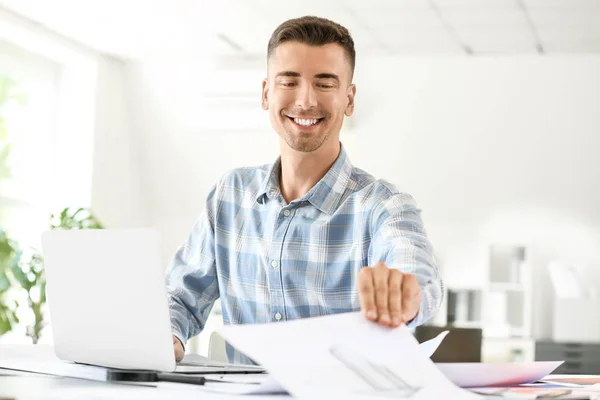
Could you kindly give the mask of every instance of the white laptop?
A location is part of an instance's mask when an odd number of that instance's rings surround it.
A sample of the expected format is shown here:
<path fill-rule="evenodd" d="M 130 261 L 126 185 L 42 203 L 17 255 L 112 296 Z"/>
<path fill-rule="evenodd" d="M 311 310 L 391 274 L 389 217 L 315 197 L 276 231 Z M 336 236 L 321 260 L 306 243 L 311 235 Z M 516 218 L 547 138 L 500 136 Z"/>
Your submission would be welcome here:
<path fill-rule="evenodd" d="M 53 332 L 55 352 L 60 359 L 80 363 L 123 369 L 134 369 L 190 373 L 260 372 L 262 368 L 250 366 L 234 366 L 206 359 L 207 363 L 176 365 L 164 277 L 165 266 L 161 263 L 159 234 L 154 228 L 138 229 L 60 230 L 45 232 L 42 237 L 42 246 L 47 284 L 48 303 Z"/>

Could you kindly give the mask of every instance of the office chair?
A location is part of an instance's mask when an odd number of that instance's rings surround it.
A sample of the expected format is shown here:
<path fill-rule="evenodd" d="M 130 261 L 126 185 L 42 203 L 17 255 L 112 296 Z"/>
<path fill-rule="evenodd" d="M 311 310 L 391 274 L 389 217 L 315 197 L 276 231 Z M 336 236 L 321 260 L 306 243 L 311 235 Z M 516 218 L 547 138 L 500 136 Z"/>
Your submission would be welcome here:
<path fill-rule="evenodd" d="M 481 362 L 482 334 L 482 329 L 478 328 L 463 328 L 448 326 L 449 327 L 429 326 L 424 325 L 416 328 L 415 332 L 415 336 L 420 343 L 433 338 L 445 330 L 449 330 L 449 333 L 431 358 L 435 362 Z"/>

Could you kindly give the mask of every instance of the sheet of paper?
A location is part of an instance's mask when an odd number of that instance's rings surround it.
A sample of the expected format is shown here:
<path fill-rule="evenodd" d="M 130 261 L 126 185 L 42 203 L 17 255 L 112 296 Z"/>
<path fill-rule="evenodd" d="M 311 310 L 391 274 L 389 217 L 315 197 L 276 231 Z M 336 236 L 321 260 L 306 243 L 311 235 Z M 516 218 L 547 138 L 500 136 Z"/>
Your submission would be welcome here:
<path fill-rule="evenodd" d="M 286 390 L 274 379 L 267 375 L 263 376 L 259 375 L 234 375 L 228 374 L 215 377 L 208 378 L 207 383 L 205 387 L 213 391 L 222 393 L 243 394 L 273 394 L 286 393 Z M 436 337 L 420 344 L 419 347 L 423 355 L 428 358 L 433 355 L 449 331 L 443 331 Z"/>
<path fill-rule="evenodd" d="M 491 388 L 488 387 L 484 388 L 475 388 L 469 389 L 477 393 L 492 396 L 498 396 L 513 399 L 535 399 L 548 398 L 548 399 L 565 396 L 572 394 L 571 389 L 561 388 L 550 388 L 528 387 L 501 387 Z"/>
<path fill-rule="evenodd" d="M 222 393 L 239 394 L 273 394 L 286 393 L 286 390 L 273 378 L 268 375 L 234 375 L 228 374 L 207 378 L 207 383 L 205 387 L 210 390 Z M 432 356 L 448 333 L 448 331 L 444 331 L 434 338 L 420 344 L 419 347 L 423 355 L 428 358 Z"/>
<path fill-rule="evenodd" d="M 449 381 L 422 352 L 415 338 L 405 326 L 395 329 L 383 327 L 366 320 L 359 312 L 342 314 L 277 323 L 250 325 L 232 325 L 219 328 L 225 340 L 267 369 L 272 377 L 293 396 L 300 399 L 330 398 L 363 399 L 378 396 L 418 399 L 442 398 L 447 399 L 473 399 L 479 397 L 473 393 L 458 388 Z"/>
<path fill-rule="evenodd" d="M 558 382 L 562 384 L 570 384 L 579 386 L 582 385 L 588 386 L 589 385 L 600 385 L 600 375 L 580 375 L 572 376 L 574 375 L 555 374 L 545 377 L 541 381 L 554 383 Z"/>
<path fill-rule="evenodd" d="M 429 358 L 433 355 L 440 345 L 444 338 L 448 335 L 449 331 L 446 330 L 437 335 L 435 338 L 431 339 L 420 344 L 420 348 L 423 354 L 428 358 Z"/>
<path fill-rule="evenodd" d="M 235 394 L 286 394 L 287 390 L 282 387 L 273 377 L 266 377 L 268 378 L 258 384 L 246 383 L 238 383 L 223 381 L 225 382 L 217 382 L 207 381 L 204 386 L 204 389 L 220 393 Z"/>
<path fill-rule="evenodd" d="M 25 371 L 67 377 L 106 381 L 106 368 L 100 367 L 78 364 L 60 360 L 55 354 L 53 348 L 49 346 L 36 346 L 18 345 L 10 346 L 0 346 L 0 368 L 4 368 L 12 370 Z"/>
<path fill-rule="evenodd" d="M 562 361 L 541 361 L 537 362 L 505 363 L 439 363 L 435 364 L 444 375 L 451 381 L 458 386 L 468 388 L 474 387 L 497 386 L 515 385 L 534 382 L 543 378 L 549 374 L 562 364 Z"/>

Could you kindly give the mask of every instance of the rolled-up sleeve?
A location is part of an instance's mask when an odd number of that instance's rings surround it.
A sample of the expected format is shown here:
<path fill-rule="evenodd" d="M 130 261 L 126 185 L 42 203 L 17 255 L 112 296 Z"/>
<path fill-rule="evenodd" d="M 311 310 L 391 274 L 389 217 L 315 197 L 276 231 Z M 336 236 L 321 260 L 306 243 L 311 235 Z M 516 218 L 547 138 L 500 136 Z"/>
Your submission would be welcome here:
<path fill-rule="evenodd" d="M 166 286 L 170 313 L 172 333 L 184 343 L 201 332 L 215 301 L 219 296 L 219 292 L 216 271 L 214 237 L 215 233 L 214 226 L 216 208 L 216 187 L 213 187 L 207 198 L 205 211 L 200 216 L 186 240 L 173 257 L 166 274 Z"/>
<path fill-rule="evenodd" d="M 369 264 L 374 265 L 382 261 L 390 268 L 398 268 L 401 272 L 415 275 L 421 289 L 421 302 L 419 311 L 416 317 L 406 325 L 411 326 L 417 326 L 423 324 L 433 316 L 440 307 L 443 299 L 443 285 L 434 256 L 432 246 L 426 234 L 421 217 L 421 211 L 411 196 L 403 193 L 392 193 L 388 198 L 380 202 L 374 209 L 372 220 L 373 237 L 371 242 L 369 254 Z"/>

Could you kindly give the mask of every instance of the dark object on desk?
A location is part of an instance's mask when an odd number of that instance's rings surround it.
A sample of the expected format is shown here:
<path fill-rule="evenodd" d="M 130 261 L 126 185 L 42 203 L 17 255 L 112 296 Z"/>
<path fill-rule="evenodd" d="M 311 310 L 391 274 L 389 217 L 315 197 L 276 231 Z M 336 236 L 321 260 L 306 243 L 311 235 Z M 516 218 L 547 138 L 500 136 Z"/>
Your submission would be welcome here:
<path fill-rule="evenodd" d="M 106 381 L 121 382 L 157 382 L 158 380 L 157 372 L 153 371 L 124 370 L 112 369 L 108 369 L 106 372 Z"/>
<path fill-rule="evenodd" d="M 170 373 L 166 372 L 162 372 L 157 374 L 158 376 L 158 380 L 161 381 L 181 383 L 191 384 L 198 385 L 204 385 L 206 381 L 205 377 L 203 376 L 187 374 Z"/>
<path fill-rule="evenodd" d="M 107 370 L 107 381 L 112 382 L 154 382 L 163 381 L 181 383 L 200 385 L 204 385 L 206 380 L 203 376 L 188 374 L 184 374 L 164 372 L 146 371 L 109 369 L 111 370 Z"/>
<path fill-rule="evenodd" d="M 600 374 L 600 343 L 566 343 L 547 341 L 536 341 L 535 346 L 535 360 L 538 361 L 564 360 L 564 362 L 553 374 L 567 374 L 596 375 Z"/>
<path fill-rule="evenodd" d="M 482 330 L 478 328 L 466 328 L 450 327 L 428 326 L 427 325 L 416 327 L 415 336 L 420 343 L 432 339 L 442 332 L 448 329 L 449 333 L 431 358 L 435 362 L 453 362 L 457 363 L 464 362 L 481 362 Z"/>

